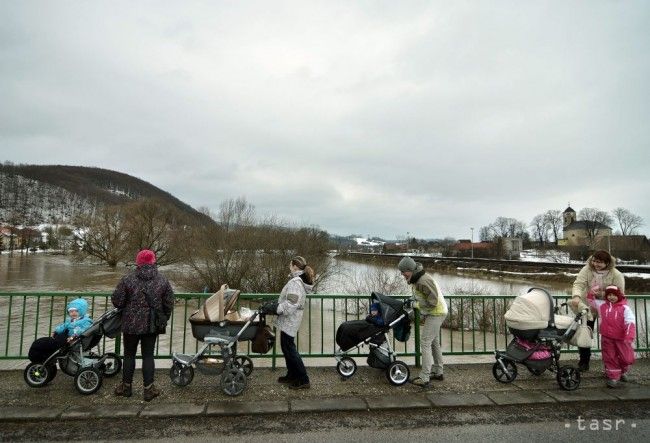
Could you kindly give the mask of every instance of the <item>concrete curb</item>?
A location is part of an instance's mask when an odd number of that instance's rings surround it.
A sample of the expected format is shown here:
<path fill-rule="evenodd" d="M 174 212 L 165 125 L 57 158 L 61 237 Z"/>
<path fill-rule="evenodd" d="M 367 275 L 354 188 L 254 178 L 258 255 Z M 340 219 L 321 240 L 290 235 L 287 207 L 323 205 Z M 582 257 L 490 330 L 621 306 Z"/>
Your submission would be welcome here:
<path fill-rule="evenodd" d="M 625 389 L 605 390 L 601 388 L 590 388 L 574 391 L 553 391 L 537 390 L 508 392 L 496 391 L 469 393 L 430 393 L 399 397 L 341 397 L 248 402 L 212 401 L 204 403 L 192 403 L 158 404 L 154 402 L 144 405 L 126 405 L 116 408 L 110 405 L 102 406 L 51 408 L 27 406 L 0 406 L 0 422 L 33 421 L 77 420 L 136 417 L 144 419 L 178 417 L 257 415 L 292 413 L 314 413 L 354 411 L 403 410 L 422 408 L 497 407 L 506 405 L 541 404 L 576 402 L 613 402 L 633 400 L 650 400 L 650 387 L 639 386 L 629 390 Z"/>

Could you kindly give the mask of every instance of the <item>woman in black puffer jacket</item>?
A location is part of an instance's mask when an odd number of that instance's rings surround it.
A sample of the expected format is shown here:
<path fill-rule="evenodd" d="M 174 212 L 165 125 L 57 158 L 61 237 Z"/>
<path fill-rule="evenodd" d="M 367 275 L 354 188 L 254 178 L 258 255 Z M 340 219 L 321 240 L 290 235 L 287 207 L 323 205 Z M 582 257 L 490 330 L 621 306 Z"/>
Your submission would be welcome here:
<path fill-rule="evenodd" d="M 132 383 L 135 367 L 135 358 L 139 342 L 141 347 L 144 388 L 144 400 L 149 401 L 159 395 L 160 391 L 153 385 L 155 366 L 153 353 L 158 334 L 165 331 L 151 332 L 151 308 L 162 310 L 168 319 L 171 315 L 174 303 L 174 293 L 168 280 L 157 270 L 155 252 L 148 250 L 141 250 L 136 257 L 136 269 L 123 277 L 118 284 L 111 298 L 114 306 L 122 309 L 122 323 L 124 358 L 123 376 L 122 381 L 115 389 L 115 395 L 128 397 L 132 396 Z"/>

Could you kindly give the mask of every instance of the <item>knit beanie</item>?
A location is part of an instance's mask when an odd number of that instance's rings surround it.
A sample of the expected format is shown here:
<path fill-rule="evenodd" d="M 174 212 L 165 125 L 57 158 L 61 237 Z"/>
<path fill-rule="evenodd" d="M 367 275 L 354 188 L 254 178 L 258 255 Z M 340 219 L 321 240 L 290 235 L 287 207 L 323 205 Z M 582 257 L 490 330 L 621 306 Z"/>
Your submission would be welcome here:
<path fill-rule="evenodd" d="M 405 257 L 401 259 L 398 265 L 398 269 L 402 272 L 413 272 L 415 271 L 417 266 L 415 261 L 410 257 L 409 256 L 405 256 Z"/>
<path fill-rule="evenodd" d="M 372 311 L 374 310 L 375 311 L 381 312 L 380 305 L 379 303 L 372 303 L 369 310 Z"/>
<path fill-rule="evenodd" d="M 137 253 L 136 260 L 136 265 L 139 266 L 148 265 L 152 265 L 156 263 L 156 257 L 154 252 L 150 250 L 145 249 Z"/>

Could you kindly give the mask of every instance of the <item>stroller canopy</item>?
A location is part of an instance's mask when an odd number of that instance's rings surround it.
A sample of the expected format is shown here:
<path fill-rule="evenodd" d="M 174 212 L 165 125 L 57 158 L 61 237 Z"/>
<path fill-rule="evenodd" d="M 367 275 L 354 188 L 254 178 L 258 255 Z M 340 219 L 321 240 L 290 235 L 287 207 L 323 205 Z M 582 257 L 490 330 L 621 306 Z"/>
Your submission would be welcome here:
<path fill-rule="evenodd" d="M 371 303 L 378 303 L 380 306 L 382 318 L 383 318 L 386 325 L 388 325 L 394 321 L 402 314 L 404 301 L 389 296 L 374 292 L 372 292 L 371 297 Z"/>
<path fill-rule="evenodd" d="M 527 330 L 553 328 L 566 329 L 573 319 L 572 317 L 557 315 L 554 314 L 554 302 L 552 297 L 546 290 L 539 288 L 531 288 L 527 293 L 516 297 L 512 304 L 504 316 L 509 327 L 521 330 Z"/>
<path fill-rule="evenodd" d="M 201 308 L 192 314 L 189 321 L 204 322 L 218 322 L 224 320 L 226 315 L 236 304 L 240 292 L 239 290 L 231 289 L 225 283 L 219 290 L 207 299 L 205 301 Z"/>

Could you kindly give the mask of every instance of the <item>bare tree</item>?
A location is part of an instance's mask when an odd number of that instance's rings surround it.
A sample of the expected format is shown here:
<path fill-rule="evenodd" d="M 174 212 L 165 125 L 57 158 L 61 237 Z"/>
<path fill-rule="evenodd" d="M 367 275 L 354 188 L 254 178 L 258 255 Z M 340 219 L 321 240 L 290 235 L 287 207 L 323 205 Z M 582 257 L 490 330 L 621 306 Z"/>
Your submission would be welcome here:
<path fill-rule="evenodd" d="M 316 286 L 329 271 L 331 261 L 327 253 L 330 246 L 329 236 L 326 232 L 313 227 L 295 227 L 272 218 L 259 222 L 255 222 L 255 215 L 252 205 L 235 203 L 231 200 L 221 205 L 218 225 L 206 227 L 189 227 L 186 233 L 183 261 L 194 271 L 183 280 L 187 288 L 215 290 L 224 283 L 247 292 L 262 293 L 278 293 L 286 282 L 291 258 L 296 255 L 303 255 L 317 274 Z"/>
<path fill-rule="evenodd" d="M 563 227 L 563 216 L 561 211 L 557 210 L 549 210 L 544 213 L 544 217 L 545 221 L 553 235 L 553 241 L 557 244 L 559 237 Z"/>
<path fill-rule="evenodd" d="M 595 246 L 597 237 L 603 233 L 603 230 L 609 228 L 613 221 L 607 212 L 601 210 L 596 208 L 583 208 L 579 213 L 579 218 L 585 225 L 585 233 L 591 249 Z"/>
<path fill-rule="evenodd" d="M 526 226 L 525 223 L 513 218 L 501 217 L 497 217 L 494 222 L 487 226 L 481 228 L 480 235 L 481 240 L 493 240 L 497 238 L 510 237 L 527 238 Z"/>
<path fill-rule="evenodd" d="M 18 245 L 17 246 L 17 241 L 19 237 L 19 233 L 20 217 L 17 213 L 12 211 L 8 215 L 6 219 L 6 226 L 9 231 L 9 240 L 8 245 L 11 255 Z"/>
<path fill-rule="evenodd" d="M 488 226 L 484 226 L 480 228 L 479 233 L 479 237 L 480 241 L 488 241 L 492 240 L 492 239 L 490 227 L 488 224 Z"/>
<path fill-rule="evenodd" d="M 533 237 L 542 245 L 548 241 L 548 236 L 549 226 L 545 219 L 544 214 L 537 214 L 533 219 L 530 224 L 531 229 Z"/>
<path fill-rule="evenodd" d="M 197 212 L 198 212 L 207 216 L 212 219 L 214 219 L 214 216 L 211 210 L 206 206 L 201 206 L 197 208 L 196 207 Z"/>
<path fill-rule="evenodd" d="M 401 294 L 408 293 L 408 286 L 402 276 L 392 268 L 388 269 L 380 266 L 374 266 L 363 269 L 360 273 L 353 270 L 348 273 L 342 274 L 343 279 L 343 291 L 347 294 L 364 294 L 369 295 L 373 292 L 377 292 L 385 294 Z"/>
<path fill-rule="evenodd" d="M 626 236 L 635 234 L 636 230 L 641 227 L 644 223 L 643 218 L 637 215 L 622 207 L 618 207 L 611 212 L 614 218 L 619 225 L 622 235 Z"/>
<path fill-rule="evenodd" d="M 124 228 L 124 208 L 120 206 L 105 206 L 97 210 L 95 214 L 87 214 L 78 218 L 75 224 L 79 227 L 76 233 L 77 240 L 81 245 L 81 258 L 89 256 L 94 257 L 107 264 L 111 267 L 115 267 L 120 261 L 124 261 L 127 257 L 128 250 L 127 241 L 128 234 Z"/>
<path fill-rule="evenodd" d="M 125 216 L 123 228 L 126 232 L 126 246 L 131 252 L 130 257 L 134 257 L 139 250 L 150 249 L 156 253 L 158 265 L 164 265 L 179 262 L 181 255 L 179 249 L 180 240 L 179 235 L 185 224 L 185 217 L 181 211 L 159 199 L 140 199 L 125 206 L 124 211 Z"/>
<path fill-rule="evenodd" d="M 255 209 L 253 205 L 247 202 L 247 200 L 243 197 L 239 197 L 236 199 L 230 199 L 221 203 L 217 216 L 217 220 L 225 230 L 227 232 L 228 232 L 240 226 L 249 226 L 255 223 Z"/>

